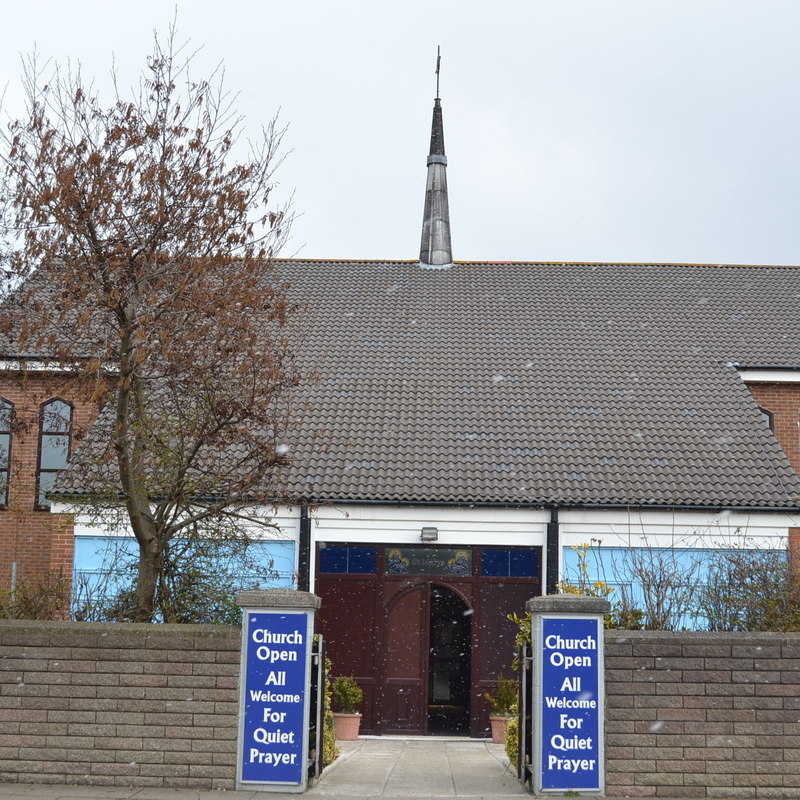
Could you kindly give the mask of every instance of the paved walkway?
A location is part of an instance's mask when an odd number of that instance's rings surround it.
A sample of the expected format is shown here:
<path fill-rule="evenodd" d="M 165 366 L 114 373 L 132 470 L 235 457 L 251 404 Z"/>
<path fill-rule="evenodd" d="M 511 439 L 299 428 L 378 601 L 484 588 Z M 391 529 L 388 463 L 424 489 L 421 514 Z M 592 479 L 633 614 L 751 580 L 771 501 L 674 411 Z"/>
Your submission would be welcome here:
<path fill-rule="evenodd" d="M 342 756 L 328 771 L 320 782 L 308 792 L 309 796 L 325 798 L 483 798 L 517 798 L 528 795 L 507 765 L 508 761 L 503 747 L 478 740 L 395 739 L 384 737 L 372 739 L 361 739 L 353 743 L 341 743 Z"/>
<path fill-rule="evenodd" d="M 305 794 L 308 798 L 362 800 L 408 800 L 449 800 L 460 798 L 495 800 L 511 800 L 527 794 L 508 768 L 503 747 L 478 740 L 397 739 L 384 738 L 361 738 L 356 742 L 340 743 L 341 756 L 325 773 L 320 781 Z M 296 794 L 232 791 L 205 791 L 174 789 L 153 789 L 113 787 L 57 786 L 0 783 L 0 800 L 286 800 L 299 798 Z"/>

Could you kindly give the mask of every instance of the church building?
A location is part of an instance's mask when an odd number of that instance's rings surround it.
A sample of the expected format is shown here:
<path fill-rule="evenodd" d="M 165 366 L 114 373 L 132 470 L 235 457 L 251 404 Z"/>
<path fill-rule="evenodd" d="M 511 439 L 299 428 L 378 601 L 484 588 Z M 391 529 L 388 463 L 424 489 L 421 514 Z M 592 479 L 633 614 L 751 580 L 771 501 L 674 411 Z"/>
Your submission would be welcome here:
<path fill-rule="evenodd" d="M 729 548 L 800 550 L 800 267 L 642 263 L 481 262 L 454 260 L 451 241 L 442 101 L 435 97 L 418 260 L 277 260 L 276 269 L 307 306 L 302 359 L 321 379 L 307 391 L 308 415 L 288 437 L 291 457 L 284 476 L 290 501 L 273 509 L 281 532 L 263 537 L 263 553 L 276 564 L 281 584 L 315 592 L 323 598 L 318 620 L 337 674 L 354 675 L 365 692 L 362 733 L 485 735 L 488 727 L 487 693 L 511 670 L 515 625 L 507 619 L 535 594 L 552 593 L 576 568 L 581 545 L 591 547 L 593 564 L 612 571 L 631 552 L 662 548 L 690 557 Z M 71 415 L 89 416 L 95 411 L 49 395 L 46 365 L 19 389 L 20 353 L 3 357 L 2 408 L 25 408 L 40 421 L 38 435 L 18 443 L 9 426 L 0 431 L 0 451 L 5 455 L 4 502 L 0 510 L 0 583 L 7 588 L 22 575 L 99 570 L 110 531 L 81 513 L 80 500 L 89 492 L 64 465 L 71 447 L 69 421 L 50 431 L 43 408 L 57 402 Z"/>

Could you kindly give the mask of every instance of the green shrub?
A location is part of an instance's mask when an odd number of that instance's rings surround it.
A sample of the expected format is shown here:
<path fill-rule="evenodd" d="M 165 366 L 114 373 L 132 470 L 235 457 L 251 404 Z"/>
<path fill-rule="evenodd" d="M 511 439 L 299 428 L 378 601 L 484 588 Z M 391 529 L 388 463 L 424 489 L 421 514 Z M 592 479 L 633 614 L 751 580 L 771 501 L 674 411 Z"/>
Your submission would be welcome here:
<path fill-rule="evenodd" d="M 518 687 L 517 682 L 513 679 L 501 676 L 498 680 L 496 689 L 494 694 L 485 692 L 484 697 L 489 703 L 494 714 L 503 716 L 507 716 L 512 714 L 517 705 L 518 693 Z"/>
<path fill-rule="evenodd" d="M 358 713 L 363 699 L 363 692 L 353 677 L 349 676 L 339 676 L 332 681 L 333 709 L 336 712 L 347 713 L 353 714 Z"/>
<path fill-rule="evenodd" d="M 516 716 L 511 718 L 508 722 L 506 730 L 506 737 L 505 750 L 510 762 L 512 771 L 516 771 L 519 743 L 518 719 Z"/>
<path fill-rule="evenodd" d="M 334 761 L 338 757 L 339 753 L 336 743 L 335 736 L 335 725 L 332 710 L 332 680 L 328 679 L 325 685 L 324 699 L 322 762 L 323 768 Z M 331 676 L 332 670 L 332 663 L 330 659 L 326 658 L 325 663 L 325 672 L 327 676 Z"/>

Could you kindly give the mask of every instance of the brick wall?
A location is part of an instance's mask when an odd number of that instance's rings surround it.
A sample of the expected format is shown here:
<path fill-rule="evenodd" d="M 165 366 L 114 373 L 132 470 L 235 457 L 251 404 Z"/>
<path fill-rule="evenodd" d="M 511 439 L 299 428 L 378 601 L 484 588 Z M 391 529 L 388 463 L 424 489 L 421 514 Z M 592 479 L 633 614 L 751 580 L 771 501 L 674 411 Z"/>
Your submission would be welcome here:
<path fill-rule="evenodd" d="M 800 798 L 800 634 L 739 633 L 734 634 L 623 632 L 609 631 L 606 636 L 606 757 L 608 794 L 633 797 L 726 798 Z"/>
<path fill-rule="evenodd" d="M 770 412 L 773 418 L 773 431 L 794 470 L 800 474 L 800 384 L 782 383 L 752 383 L 747 385 L 759 406 Z M 791 561 L 797 574 L 800 574 L 800 528 L 790 528 L 788 544 Z"/>
<path fill-rule="evenodd" d="M 0 781 L 11 782 L 230 789 L 234 787 L 240 631 L 235 627 L 30 622 L 0 620 Z M 606 632 L 606 780 L 609 797 L 800 798 L 800 634 L 730 634 L 627 632 Z"/>
<path fill-rule="evenodd" d="M 759 406 L 773 414 L 773 428 L 775 435 L 795 470 L 800 474 L 800 384 L 785 383 L 781 384 L 761 383 L 753 383 L 747 385 Z"/>
<path fill-rule="evenodd" d="M 0 625 L 0 781 L 13 782 L 229 789 L 234 787 L 240 629 L 226 626 L 165 626 L 29 622 L 1 620 Z"/>
<path fill-rule="evenodd" d="M 43 374 L 23 376 L 7 374 L 0 376 L 0 396 L 14 404 L 16 420 L 11 447 L 12 457 L 9 488 L 9 503 L 7 508 L 0 508 L 0 589 L 9 589 L 11 580 L 12 564 L 16 563 L 17 580 L 36 584 L 60 573 L 71 577 L 73 560 L 73 521 L 71 515 L 57 515 L 35 509 L 35 493 L 39 438 L 39 410 L 41 403 L 57 395 L 74 404 L 72 450 L 95 417 L 96 409 L 89 403 L 79 402 L 65 390 L 58 376 Z"/>

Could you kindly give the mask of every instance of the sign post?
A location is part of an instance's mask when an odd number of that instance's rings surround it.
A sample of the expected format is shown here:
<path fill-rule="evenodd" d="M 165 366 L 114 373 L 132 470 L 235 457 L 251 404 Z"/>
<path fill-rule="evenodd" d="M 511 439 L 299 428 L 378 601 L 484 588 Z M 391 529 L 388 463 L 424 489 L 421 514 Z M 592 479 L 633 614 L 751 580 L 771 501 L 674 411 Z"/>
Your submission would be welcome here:
<path fill-rule="evenodd" d="M 559 792 L 604 793 L 604 701 L 603 616 L 611 607 L 606 599 L 564 594 L 534 598 L 525 605 L 532 613 L 532 629 L 534 680 L 532 724 L 534 792 L 538 793 Z"/>
<path fill-rule="evenodd" d="M 307 592 L 282 590 L 244 591 L 237 596 L 237 602 L 242 608 L 242 641 L 236 788 L 261 791 L 302 792 L 306 789 L 307 774 L 311 660 L 314 613 L 320 606 L 320 598 Z"/>

